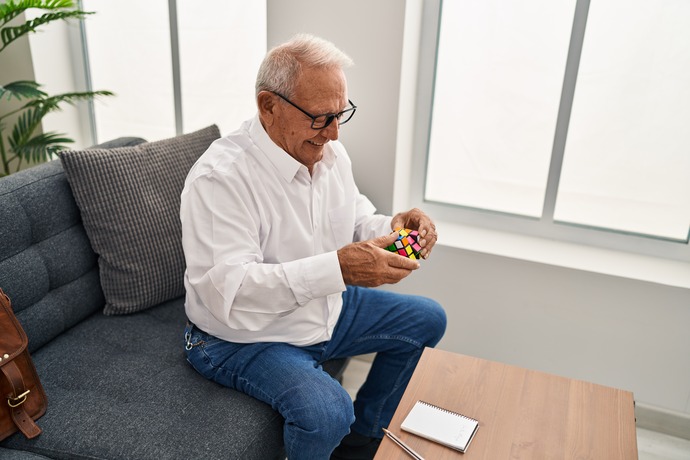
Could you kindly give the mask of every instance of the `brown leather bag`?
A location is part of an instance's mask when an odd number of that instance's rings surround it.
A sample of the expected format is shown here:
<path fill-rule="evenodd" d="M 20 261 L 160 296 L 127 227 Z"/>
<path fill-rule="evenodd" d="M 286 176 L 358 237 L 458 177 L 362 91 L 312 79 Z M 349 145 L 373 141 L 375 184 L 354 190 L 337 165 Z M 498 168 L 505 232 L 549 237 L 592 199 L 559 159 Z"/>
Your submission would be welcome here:
<path fill-rule="evenodd" d="M 29 439 L 38 436 L 42 431 L 34 421 L 46 413 L 47 399 L 27 349 L 28 339 L 24 331 L 15 316 L 9 299 L 0 288 L 0 423 L 0 440 L 4 439 L 19 430 Z"/>

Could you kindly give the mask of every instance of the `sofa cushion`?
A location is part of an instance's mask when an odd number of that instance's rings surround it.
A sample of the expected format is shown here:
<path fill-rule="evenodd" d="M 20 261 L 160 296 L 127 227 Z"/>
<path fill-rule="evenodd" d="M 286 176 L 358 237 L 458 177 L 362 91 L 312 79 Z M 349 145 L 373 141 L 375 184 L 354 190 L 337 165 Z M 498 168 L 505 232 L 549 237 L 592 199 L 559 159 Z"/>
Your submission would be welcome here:
<path fill-rule="evenodd" d="M 5 448 L 21 449 L 56 459 L 119 459 L 146 460 L 202 458 L 208 460 L 221 459 L 256 460 L 273 459 L 282 453 L 282 434 L 283 418 L 269 406 L 251 397 L 203 378 L 185 361 L 183 336 L 186 319 L 182 297 L 141 312 L 129 315 L 109 316 L 97 313 L 55 339 L 32 355 L 48 398 L 48 411 L 38 422 L 44 433 L 31 441 L 17 433 L 0 443 Z"/>
<path fill-rule="evenodd" d="M 48 457 L 43 456 L 24 451 L 15 450 L 0 448 L 0 459 L 5 460 L 49 460 Z"/>
<path fill-rule="evenodd" d="M 104 300 L 99 281 L 96 255 L 93 251 L 80 219 L 80 215 L 60 161 L 51 161 L 0 179 L 0 278 L 0 285 L 10 298 L 15 312 L 29 338 L 29 348 L 32 352 L 95 312 L 103 309 Z"/>
<path fill-rule="evenodd" d="M 60 157 L 79 208 L 85 229 L 92 246 L 98 256 L 101 283 L 106 302 L 104 312 L 110 315 L 136 312 L 184 294 L 183 278 L 185 263 L 181 242 L 181 227 L 179 218 L 180 196 L 187 173 L 195 161 L 220 134 L 217 126 L 213 125 L 195 132 L 160 141 L 145 143 L 130 147 L 61 152 Z"/>

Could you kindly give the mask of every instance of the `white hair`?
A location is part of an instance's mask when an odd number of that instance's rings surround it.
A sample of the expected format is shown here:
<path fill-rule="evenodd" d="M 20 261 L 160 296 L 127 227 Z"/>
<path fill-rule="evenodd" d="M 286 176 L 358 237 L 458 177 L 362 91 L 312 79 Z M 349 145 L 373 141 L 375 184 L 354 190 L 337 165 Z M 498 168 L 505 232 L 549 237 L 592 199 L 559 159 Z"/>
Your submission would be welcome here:
<path fill-rule="evenodd" d="M 275 47 L 268 52 L 261 65 L 258 72 L 255 89 L 257 96 L 260 91 L 270 91 L 279 93 L 287 97 L 292 97 L 296 82 L 303 68 L 330 68 L 334 67 L 342 69 L 353 65 L 352 59 L 340 50 L 331 42 L 308 34 L 298 34 L 289 41 Z"/>

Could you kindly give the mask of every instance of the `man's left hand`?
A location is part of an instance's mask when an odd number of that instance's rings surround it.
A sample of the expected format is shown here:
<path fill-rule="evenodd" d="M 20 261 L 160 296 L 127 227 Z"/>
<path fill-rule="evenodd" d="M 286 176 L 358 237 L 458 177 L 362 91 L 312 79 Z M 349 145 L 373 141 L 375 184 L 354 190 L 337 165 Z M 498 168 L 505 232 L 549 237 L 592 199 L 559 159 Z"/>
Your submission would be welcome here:
<path fill-rule="evenodd" d="M 392 229 L 405 228 L 418 231 L 420 236 L 419 244 L 422 248 L 420 255 L 426 260 L 429 256 L 431 251 L 437 240 L 437 234 L 435 226 L 430 218 L 424 212 L 417 208 L 414 208 L 408 211 L 396 214 L 393 218 L 391 224 Z"/>

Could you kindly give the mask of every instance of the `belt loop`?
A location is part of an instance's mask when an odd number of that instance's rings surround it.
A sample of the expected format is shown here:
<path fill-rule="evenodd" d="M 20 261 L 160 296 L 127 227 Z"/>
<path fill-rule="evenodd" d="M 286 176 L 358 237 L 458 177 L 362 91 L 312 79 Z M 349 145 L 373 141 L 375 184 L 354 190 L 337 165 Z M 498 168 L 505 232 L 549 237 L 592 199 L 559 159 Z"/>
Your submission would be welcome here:
<path fill-rule="evenodd" d="M 193 346 L 191 342 L 191 333 L 193 328 L 193 324 L 189 321 L 187 321 L 185 329 L 184 337 L 185 341 L 185 350 L 190 351 L 193 347 Z"/>
<path fill-rule="evenodd" d="M 185 340 L 185 350 L 188 351 L 197 346 L 202 345 L 206 342 L 202 340 L 196 343 L 197 344 L 192 343 L 192 332 L 195 327 L 194 324 L 188 321 L 184 336 Z"/>

